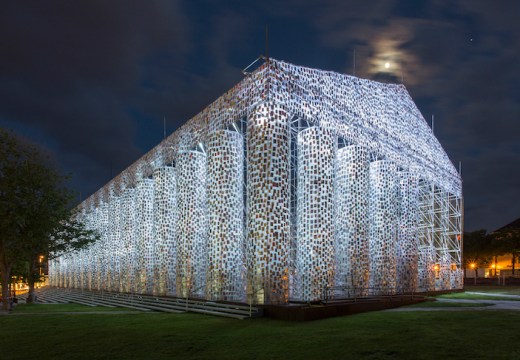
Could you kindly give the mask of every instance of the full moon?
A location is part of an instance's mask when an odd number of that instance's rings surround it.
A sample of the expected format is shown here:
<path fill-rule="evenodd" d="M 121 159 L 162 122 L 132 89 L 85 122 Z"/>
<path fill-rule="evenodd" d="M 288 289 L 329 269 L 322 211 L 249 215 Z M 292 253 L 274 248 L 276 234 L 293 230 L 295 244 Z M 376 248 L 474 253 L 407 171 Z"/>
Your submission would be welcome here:
<path fill-rule="evenodd" d="M 390 66 L 390 63 L 388 62 L 387 61 L 384 65 L 387 70 Z"/>

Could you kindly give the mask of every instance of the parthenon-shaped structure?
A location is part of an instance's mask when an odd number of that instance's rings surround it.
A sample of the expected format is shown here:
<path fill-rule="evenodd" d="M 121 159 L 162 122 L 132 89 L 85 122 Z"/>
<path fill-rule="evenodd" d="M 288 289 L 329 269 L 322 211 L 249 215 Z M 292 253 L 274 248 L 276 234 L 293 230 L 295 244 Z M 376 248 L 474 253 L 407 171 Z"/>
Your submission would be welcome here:
<path fill-rule="evenodd" d="M 307 302 L 325 299 L 462 288 L 461 248 L 462 240 L 462 189 L 461 178 L 403 85 L 385 84 L 337 73 L 298 66 L 270 58 L 235 86 L 78 206 L 79 217 L 89 228 L 98 230 L 102 238 L 87 248 L 60 256 L 49 262 L 50 284 L 54 286 L 133 293 L 140 293 L 264 304 L 283 304 L 293 301 Z"/>

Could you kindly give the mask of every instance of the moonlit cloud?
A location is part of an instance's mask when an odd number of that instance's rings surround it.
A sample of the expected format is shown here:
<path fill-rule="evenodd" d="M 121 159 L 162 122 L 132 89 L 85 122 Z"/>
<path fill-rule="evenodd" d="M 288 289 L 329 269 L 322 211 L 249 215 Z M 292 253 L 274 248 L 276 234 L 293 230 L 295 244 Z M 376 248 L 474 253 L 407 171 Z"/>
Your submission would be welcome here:
<path fill-rule="evenodd" d="M 388 74 L 400 81 L 404 74 L 403 74 L 407 64 L 414 61 L 413 56 L 400 48 L 402 41 L 400 40 L 381 37 L 374 40 L 371 46 L 375 54 L 367 60 L 369 68 L 368 69 L 368 74 L 375 77 L 379 74 Z M 413 85 L 413 78 L 411 82 Z"/>

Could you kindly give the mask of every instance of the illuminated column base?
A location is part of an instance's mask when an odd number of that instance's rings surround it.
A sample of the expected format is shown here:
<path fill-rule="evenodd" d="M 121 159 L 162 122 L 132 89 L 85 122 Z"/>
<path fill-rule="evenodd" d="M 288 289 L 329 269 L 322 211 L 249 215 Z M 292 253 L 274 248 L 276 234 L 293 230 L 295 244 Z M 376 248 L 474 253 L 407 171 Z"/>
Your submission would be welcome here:
<path fill-rule="evenodd" d="M 92 289 L 92 281 L 94 265 L 94 259 L 93 248 L 95 244 L 90 243 L 85 250 L 85 257 L 86 261 L 85 265 L 85 289 L 90 290 Z M 91 207 L 86 211 L 85 218 L 85 228 L 91 230 L 95 230 L 94 220 L 93 213 Z"/>
<path fill-rule="evenodd" d="M 99 241 L 98 247 L 100 254 L 98 258 L 98 268 L 99 278 L 97 290 L 109 291 L 108 283 L 109 285 L 109 267 L 108 265 L 110 249 L 108 248 L 109 244 L 109 229 L 109 207 L 107 203 L 102 203 L 99 207 L 99 213 L 100 231 L 101 237 Z"/>
<path fill-rule="evenodd" d="M 451 264 L 451 258 L 448 253 L 444 253 L 440 258 L 439 267 L 439 281 L 437 285 L 437 290 L 449 290 L 451 287 L 451 272 L 450 268 Z"/>
<path fill-rule="evenodd" d="M 399 172 L 399 198 L 400 204 L 398 237 L 397 244 L 397 290 L 401 293 L 415 292 L 417 290 L 418 270 L 418 250 L 419 246 L 418 237 L 418 178 L 408 172 Z"/>
<path fill-rule="evenodd" d="M 123 197 L 123 235 L 125 242 L 123 250 L 122 269 L 122 279 L 121 279 L 123 286 L 122 291 L 125 292 L 132 293 L 136 292 L 136 275 L 137 271 L 136 267 L 137 263 L 136 251 L 138 232 L 137 207 L 137 190 L 134 188 L 128 188 L 124 190 L 122 197 Z"/>
<path fill-rule="evenodd" d="M 143 293 L 151 294 L 153 291 L 154 278 L 153 274 L 155 238 L 154 229 L 153 207 L 154 187 L 154 180 L 146 178 L 141 180 L 137 185 L 137 212 L 138 226 L 136 250 L 136 254 L 137 260 L 135 272 L 136 276 L 135 281 L 135 289 L 137 293 Z"/>
<path fill-rule="evenodd" d="M 164 295 L 175 295 L 176 291 L 176 275 L 177 247 L 175 241 L 175 227 L 177 220 L 177 201 L 175 172 L 173 167 L 167 166 L 156 170 L 154 174 L 154 200 L 155 198 L 154 211 L 155 227 L 157 243 L 156 248 L 156 257 L 157 261 L 155 266 L 154 275 L 157 279 L 154 285 L 154 293 Z"/>
<path fill-rule="evenodd" d="M 110 277 L 109 290 L 118 292 L 122 290 L 121 277 L 121 262 L 123 243 L 124 240 L 122 236 L 122 215 L 121 217 L 122 209 L 122 200 L 119 196 L 113 195 L 110 200 L 109 211 L 110 211 L 109 230 L 109 239 L 110 243 L 108 247 L 109 249 L 109 279 Z"/>
<path fill-rule="evenodd" d="M 190 151 L 179 153 L 176 164 L 178 216 L 175 234 L 178 248 L 177 257 L 177 271 L 176 280 L 177 296 L 184 297 L 196 296 L 204 297 L 206 282 L 207 250 L 206 191 L 206 155 L 200 152 Z"/>
<path fill-rule="evenodd" d="M 369 285 L 371 294 L 391 294 L 395 292 L 396 288 L 396 252 L 397 230 L 398 208 L 397 195 L 398 191 L 397 176 L 397 168 L 395 164 L 388 161 L 381 160 L 370 163 L 369 174 L 370 181 L 369 190 L 369 258 L 370 276 Z"/>
<path fill-rule="evenodd" d="M 215 132 L 209 136 L 207 144 L 207 196 L 209 220 L 208 253 L 208 265 L 206 297 L 213 300 L 222 300 L 245 301 L 244 284 L 244 256 L 243 252 L 244 242 L 244 183 L 243 179 L 244 167 L 244 153 L 243 136 L 237 132 L 221 130 Z"/>
<path fill-rule="evenodd" d="M 431 246 L 421 246 L 419 249 L 419 258 L 418 265 L 419 263 L 418 280 L 418 287 L 420 291 L 435 291 L 435 249 Z"/>
<path fill-rule="evenodd" d="M 332 134 L 328 130 L 312 127 L 299 132 L 297 141 L 298 152 L 297 226 L 296 255 L 296 295 L 300 301 L 312 301 L 323 299 L 325 295 L 324 291 L 333 286 L 334 274 L 334 204 L 333 199 L 334 191 L 334 162 L 336 142 Z"/>
<path fill-rule="evenodd" d="M 368 219 L 369 181 L 369 155 L 366 148 L 356 145 L 351 145 L 338 150 L 337 154 L 335 188 L 335 236 L 336 240 L 335 251 L 336 277 L 335 286 L 339 288 L 339 297 L 349 297 L 367 295 L 369 272 Z"/>
<path fill-rule="evenodd" d="M 288 302 L 289 290 L 289 264 L 290 230 L 289 216 L 290 212 L 290 165 L 289 161 L 290 151 L 290 129 L 288 121 L 288 115 L 282 107 L 272 103 L 261 103 L 248 118 L 247 131 L 247 240 L 247 260 L 248 278 L 247 293 L 250 301 L 257 303 L 263 303 L 282 304 Z"/>

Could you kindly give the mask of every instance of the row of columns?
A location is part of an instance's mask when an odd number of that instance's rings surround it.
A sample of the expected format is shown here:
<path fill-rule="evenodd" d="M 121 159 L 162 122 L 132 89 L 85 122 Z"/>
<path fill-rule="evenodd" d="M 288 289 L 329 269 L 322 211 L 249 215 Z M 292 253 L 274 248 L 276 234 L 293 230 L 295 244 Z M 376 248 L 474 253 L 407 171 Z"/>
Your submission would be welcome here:
<path fill-rule="evenodd" d="M 460 288 L 462 276 L 460 260 L 453 255 L 460 254 L 460 226 L 453 228 L 453 221 L 460 221 L 461 214 L 447 204 L 448 199 L 461 201 L 428 181 L 422 180 L 416 174 L 398 169 L 395 163 L 385 160 L 370 161 L 370 155 L 367 149 L 358 145 L 350 145 L 336 150 L 333 134 L 327 129 L 312 127 L 298 133 L 298 175 L 296 260 L 294 297 L 299 300 L 310 301 L 322 299 L 326 296 L 350 297 L 370 294 L 374 295 Z M 448 241 L 454 230 L 458 235 L 457 241 Z"/>
<path fill-rule="evenodd" d="M 436 225 L 433 213 L 420 212 L 430 206 L 417 176 L 398 169 L 394 163 L 384 160 L 371 161 L 366 147 L 352 145 L 339 149 L 333 131 L 315 126 L 299 132 L 297 138 L 298 163 L 296 224 L 291 224 L 290 181 L 290 127 L 287 113 L 282 107 L 272 103 L 263 103 L 249 116 L 247 124 L 247 152 L 241 133 L 223 130 L 208 135 L 205 152 L 187 151 L 178 154 L 175 169 L 167 166 L 157 169 L 151 179 L 142 179 L 135 188 L 127 189 L 84 216 L 87 225 L 100 231 L 102 239 L 91 247 L 50 264 L 52 285 L 130 292 L 202 297 L 214 300 L 251 301 L 257 303 L 286 303 L 290 297 L 303 301 L 318 300 L 330 295 L 327 291 L 336 286 L 338 296 L 351 296 L 429 289 L 437 253 L 443 253 L 433 241 Z M 291 226 L 296 226 L 294 272 L 290 268 Z M 449 271 L 444 276 L 453 276 Z"/>
<path fill-rule="evenodd" d="M 51 284 L 58 286 L 128 292 L 200 297 L 218 299 L 243 301 L 243 241 L 244 237 L 243 208 L 243 137 L 239 133 L 221 130 L 213 133 L 208 142 L 208 154 L 196 151 L 181 152 L 176 160 L 176 168 L 165 166 L 154 171 L 153 178 L 140 180 L 135 188 L 126 189 L 118 196 L 111 196 L 109 201 L 84 214 L 84 220 L 89 228 L 98 230 L 102 238 L 88 248 L 72 254 L 65 255 L 50 264 Z"/>

